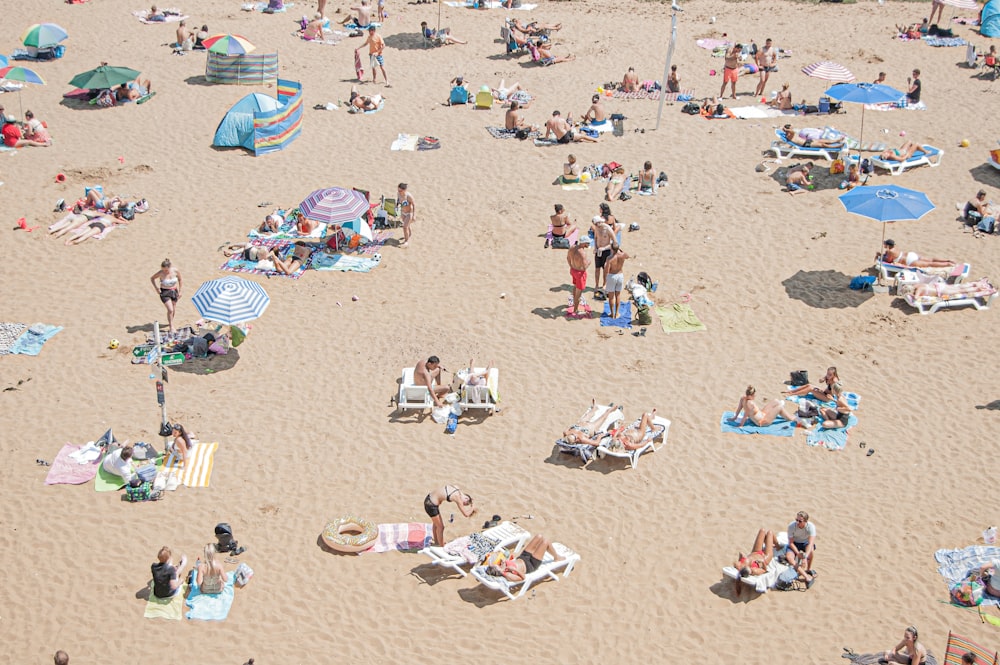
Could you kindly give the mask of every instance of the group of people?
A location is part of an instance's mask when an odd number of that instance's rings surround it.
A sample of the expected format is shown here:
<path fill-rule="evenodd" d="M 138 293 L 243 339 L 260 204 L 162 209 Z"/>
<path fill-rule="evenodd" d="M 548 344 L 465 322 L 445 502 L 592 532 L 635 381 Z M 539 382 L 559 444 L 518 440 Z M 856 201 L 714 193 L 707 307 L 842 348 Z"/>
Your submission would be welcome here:
<path fill-rule="evenodd" d="M 632 257 L 619 246 L 618 237 L 621 231 L 621 225 L 611 211 L 610 206 L 606 203 L 601 203 L 599 207 L 600 213 L 592 219 L 590 231 L 593 235 L 593 261 L 595 268 L 595 297 L 608 299 L 613 319 L 619 316 L 621 292 L 624 288 L 623 262 Z M 570 247 L 567 256 L 573 292 L 571 314 L 577 316 L 581 315 L 580 300 L 587 283 L 587 271 L 591 262 L 589 246 L 579 241 Z M 569 218 L 560 204 L 552 220 L 554 236 L 556 230 L 557 222 L 561 224 L 560 228 L 564 230 Z"/>
<path fill-rule="evenodd" d="M 151 595 L 159 599 L 168 599 L 178 594 L 183 587 L 183 580 L 191 574 L 181 572 L 187 567 L 187 557 L 182 555 L 179 562 L 174 566 L 171 548 L 164 546 L 158 551 L 156 562 L 151 565 L 152 582 Z M 227 574 L 218 556 L 216 545 L 208 542 L 203 549 L 203 558 L 197 559 L 192 569 L 195 573 L 194 581 L 201 594 L 211 595 L 222 593 L 227 580 Z"/>
<path fill-rule="evenodd" d="M 15 118 L 6 114 L 3 106 L 0 104 L 0 135 L 5 146 L 9 148 L 32 147 L 48 147 L 52 145 L 52 138 L 48 131 L 47 124 L 37 119 L 31 110 L 25 111 L 24 121 L 19 121 Z"/>
<path fill-rule="evenodd" d="M 811 588 L 817 577 L 817 573 L 813 567 L 816 547 L 816 528 L 805 511 L 799 511 L 787 528 L 787 544 L 781 559 L 797 573 L 797 579 L 805 583 L 807 588 Z M 740 552 L 733 566 L 738 572 L 741 579 L 767 574 L 775 555 L 779 553 L 776 536 L 771 530 L 759 529 L 753 545 L 749 553 Z M 737 583 L 736 592 L 740 594 L 741 586 Z"/>
<path fill-rule="evenodd" d="M 733 424 L 737 427 L 742 427 L 749 421 L 758 427 L 766 427 L 774 423 L 779 417 L 790 423 L 796 424 L 810 430 L 818 424 L 822 429 L 840 429 L 848 425 L 853 409 L 848 400 L 836 368 L 831 366 L 827 370 L 823 380 L 824 386 L 817 386 L 810 384 L 795 387 L 782 393 L 789 398 L 813 398 L 821 404 L 815 409 L 792 411 L 786 399 L 777 399 L 766 401 L 762 404 L 757 401 L 756 390 L 752 385 L 748 386 L 733 412 Z"/>

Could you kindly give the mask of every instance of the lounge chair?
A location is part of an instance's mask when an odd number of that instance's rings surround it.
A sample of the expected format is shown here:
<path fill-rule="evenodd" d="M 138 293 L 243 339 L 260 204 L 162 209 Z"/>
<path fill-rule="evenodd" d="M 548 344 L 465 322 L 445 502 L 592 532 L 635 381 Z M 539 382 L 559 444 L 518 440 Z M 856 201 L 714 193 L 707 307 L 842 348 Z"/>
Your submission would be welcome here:
<path fill-rule="evenodd" d="M 951 283 L 960 283 L 968 277 L 972 266 L 967 263 L 961 263 L 949 268 L 915 268 L 907 265 L 891 263 L 879 260 L 875 266 L 883 280 L 888 281 L 900 273 L 909 271 L 921 274 L 932 275 L 945 279 Z"/>
<path fill-rule="evenodd" d="M 654 425 L 647 432 L 645 437 L 636 449 L 629 450 L 619 446 L 613 449 L 608 447 L 613 441 L 609 438 L 604 440 L 597 448 L 597 457 L 608 456 L 628 459 L 632 469 L 636 468 L 640 457 L 646 451 L 656 452 L 658 448 L 655 441 L 659 440 L 661 446 L 665 443 L 671 422 L 665 418 L 658 416 L 654 418 Z M 633 429 L 638 427 L 640 420 L 637 420 L 628 426 Z"/>
<path fill-rule="evenodd" d="M 397 407 L 400 411 L 413 410 L 422 410 L 434 408 L 434 402 L 429 390 L 426 386 L 414 384 L 414 368 L 403 368 L 397 399 Z"/>
<path fill-rule="evenodd" d="M 905 170 L 923 165 L 927 165 L 933 168 L 940 165 L 943 154 L 943 150 L 934 147 L 929 145 L 923 145 L 921 150 L 916 151 L 911 157 L 904 161 L 884 160 L 877 156 L 869 157 L 873 165 L 887 171 L 894 176 L 902 174 Z M 855 161 L 857 156 L 852 154 L 851 161 Z"/>
<path fill-rule="evenodd" d="M 492 109 L 494 99 L 491 91 L 485 91 L 481 90 L 475 94 L 475 109 Z"/>
<path fill-rule="evenodd" d="M 475 386 L 461 385 L 459 404 L 463 410 L 476 409 L 483 409 L 495 414 L 499 396 L 498 392 L 499 370 L 495 367 L 490 369 L 487 375 L 485 385 Z M 481 374 L 486 371 L 485 368 L 473 368 L 473 372 Z"/>
<path fill-rule="evenodd" d="M 515 40 L 513 31 L 506 25 L 501 28 L 500 35 L 505 44 L 507 54 L 514 54 L 526 49 L 526 46 L 521 45 Z"/>
<path fill-rule="evenodd" d="M 375 213 L 374 228 L 385 228 L 394 227 L 401 224 L 398 213 L 396 199 L 382 196 L 380 205 Z"/>
<path fill-rule="evenodd" d="M 585 464 L 596 454 L 596 449 L 588 445 L 576 443 L 570 443 L 559 437 L 555 442 L 561 452 L 572 454 L 580 456 Z M 624 417 L 620 407 L 615 407 L 602 405 L 598 405 L 598 410 L 595 416 L 603 419 L 613 407 L 618 412 L 616 417 L 609 422 L 605 422 L 594 434 L 607 434 L 608 429 L 620 423 Z"/>
<path fill-rule="evenodd" d="M 554 57 L 543 58 L 537 47 L 529 41 L 527 46 L 533 62 L 537 62 L 544 66 L 548 66 L 556 62 Z"/>
<path fill-rule="evenodd" d="M 960 294 L 951 296 L 947 295 L 939 296 L 918 296 L 912 293 L 906 293 L 903 297 L 908 304 L 918 310 L 921 315 L 933 314 L 944 308 L 971 306 L 978 310 L 987 310 L 997 295 L 997 289 L 987 281 L 982 280 L 982 288 L 973 293 Z M 896 280 L 897 292 L 901 285 L 919 282 L 926 283 L 933 283 L 941 279 L 933 276 L 917 275 L 909 273 L 898 273 Z"/>
<path fill-rule="evenodd" d="M 782 572 L 790 568 L 784 558 L 788 542 L 788 536 L 786 531 L 782 531 L 776 534 L 777 547 L 770 565 L 764 574 L 755 576 L 741 577 L 739 570 L 731 566 L 727 566 L 722 569 L 723 575 L 728 578 L 742 582 L 752 587 L 759 593 L 765 593 L 775 587 Z"/>
<path fill-rule="evenodd" d="M 471 573 L 483 586 L 502 593 L 512 601 L 524 595 L 533 584 L 546 578 L 559 581 L 560 577 L 556 574 L 559 570 L 564 569 L 562 577 L 568 577 L 581 556 L 560 543 L 553 543 L 553 548 L 564 558 L 556 561 L 551 554 L 547 553 L 541 564 L 534 572 L 527 575 L 523 581 L 517 582 L 510 581 L 503 577 L 488 575 L 486 566 L 476 566 L 471 569 Z"/>
<path fill-rule="evenodd" d="M 440 547 L 432 546 L 423 548 L 419 553 L 430 557 L 433 561 L 433 565 L 451 569 L 464 578 L 468 573 L 462 568 L 477 563 L 483 557 L 476 557 L 470 551 L 468 541 L 470 537 L 466 536 Z M 491 552 L 503 548 L 519 551 L 527 542 L 531 534 L 518 525 L 505 520 L 499 525 L 484 530 L 478 533 L 494 544 Z M 474 560 L 470 560 L 465 554 L 472 556 Z"/>
<path fill-rule="evenodd" d="M 990 157 L 989 164 L 1000 171 L 1000 149 L 995 149 L 990 152 Z"/>
<path fill-rule="evenodd" d="M 786 139 L 781 129 L 775 129 L 776 140 L 772 141 L 769 151 L 775 154 L 776 158 L 795 157 L 805 157 L 820 158 L 830 161 L 835 160 L 841 151 L 845 149 L 844 146 L 836 147 L 824 147 L 814 146 L 806 147 L 791 142 Z"/>
<path fill-rule="evenodd" d="M 976 661 L 977 665 L 998 665 L 1000 658 L 997 651 L 984 648 L 969 639 L 954 633 L 950 631 L 949 633 L 944 662 L 947 665 L 961 665 L 961 661 L 962 657 L 965 653 L 972 652 L 976 655 Z"/>

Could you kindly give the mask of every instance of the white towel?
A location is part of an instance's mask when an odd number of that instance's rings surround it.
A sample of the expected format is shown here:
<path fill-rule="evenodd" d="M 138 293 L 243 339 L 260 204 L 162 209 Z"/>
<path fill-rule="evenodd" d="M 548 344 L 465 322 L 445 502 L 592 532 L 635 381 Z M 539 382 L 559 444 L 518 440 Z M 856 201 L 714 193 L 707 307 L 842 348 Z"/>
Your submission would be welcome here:
<path fill-rule="evenodd" d="M 81 465 L 92 463 L 100 458 L 102 449 L 93 442 L 89 442 L 78 450 L 69 454 L 69 457 Z"/>

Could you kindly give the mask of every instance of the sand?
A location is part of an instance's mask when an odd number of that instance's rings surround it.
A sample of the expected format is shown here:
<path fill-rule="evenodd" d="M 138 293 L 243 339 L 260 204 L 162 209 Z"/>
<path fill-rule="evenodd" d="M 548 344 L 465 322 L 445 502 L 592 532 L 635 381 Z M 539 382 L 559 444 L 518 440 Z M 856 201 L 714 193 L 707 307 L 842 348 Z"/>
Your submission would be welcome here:
<path fill-rule="evenodd" d="M 656 299 L 667 305 L 687 295 L 706 332 L 667 336 L 654 324 L 643 338 L 562 316 L 569 291 L 564 253 L 541 247 L 551 204 L 561 201 L 580 223 L 597 213 L 603 186 L 575 193 L 551 185 L 569 150 L 491 139 L 482 127 L 502 123 L 503 112 L 444 107 L 449 79 L 461 73 L 475 86 L 517 81 L 537 96 L 526 117 L 539 124 L 555 109 L 582 115 L 595 88 L 634 65 L 643 79 L 661 78 L 670 19 L 662 3 L 545 2 L 518 17 L 563 22 L 556 53 L 576 53 L 577 61 L 543 68 L 504 55 L 498 32 L 506 12 L 444 8 L 442 23 L 470 45 L 422 50 L 416 33 L 421 19 L 437 24 L 437 6 L 388 3 L 386 64 L 393 87 L 362 86 L 389 97 L 384 111 L 368 117 L 311 108 L 348 97 L 356 39 L 324 47 L 292 38 L 293 19 L 315 8 L 304 3 L 275 16 L 241 12 L 239 2 L 188 2 L 189 23 L 246 35 L 262 52 L 279 51 L 282 76 L 302 82 L 306 106 L 302 137 L 283 152 L 260 157 L 211 149 L 212 132 L 230 105 L 256 88 L 203 85 L 203 54 L 170 55 L 175 26 L 142 25 L 130 15 L 139 2 L 95 0 L 82 5 L 16 3 L 5 9 L 0 42 L 13 50 L 24 27 L 38 20 L 58 22 L 72 33 L 62 60 L 31 65 L 48 83 L 23 90 L 20 101 L 49 124 L 55 146 L 0 154 L 0 201 L 9 229 L 17 218 L 48 226 L 56 199 L 75 199 L 89 183 L 150 201 L 152 210 L 103 240 L 69 248 L 43 234 L 6 230 L 0 320 L 64 325 L 38 356 L 0 359 L 4 598 L 0 619 L 9 663 L 45 662 L 60 647 L 74 662 L 335 662 L 463 661 L 470 657 L 539 662 L 838 662 L 843 645 L 861 652 L 892 647 L 911 622 L 931 649 L 942 655 L 949 628 L 996 647 L 1000 639 L 974 615 L 950 606 L 932 556 L 937 548 L 971 545 L 998 516 L 989 488 L 989 442 L 998 425 L 994 312 L 952 311 L 922 318 L 891 295 L 857 296 L 845 283 L 869 267 L 883 229 L 844 211 L 832 189 L 791 197 L 756 166 L 781 119 L 705 121 L 668 104 L 656 132 L 656 102 L 607 100 L 607 108 L 627 115 L 625 136 L 572 147 L 581 163 L 619 161 L 635 172 L 647 158 L 670 179 L 658 196 L 611 204 L 619 219 L 642 227 L 624 238 L 627 276 L 645 269 L 660 283 Z M 168 415 L 220 447 L 210 488 L 182 488 L 156 504 L 132 505 L 84 486 L 44 486 L 45 467 L 65 442 L 84 443 L 112 426 L 121 438 L 158 442 L 159 412 L 147 368 L 130 365 L 130 350 L 164 314 L 147 279 L 168 256 L 184 276 L 179 323 L 199 318 L 189 298 L 200 283 L 221 276 L 219 245 L 239 239 L 264 216 L 259 201 L 291 207 L 319 186 L 360 186 L 391 197 L 399 181 L 408 182 L 420 211 L 409 248 L 387 243 L 381 266 L 369 274 L 307 273 L 299 280 L 261 279 L 272 302 L 226 370 L 170 372 Z M 918 20 L 928 4 L 738 2 L 686 2 L 674 56 L 685 88 L 717 94 L 721 62 L 693 43 L 701 37 L 767 38 L 792 51 L 767 89 L 789 80 L 794 99 L 815 102 L 827 85 L 798 73 L 805 64 L 833 58 L 867 81 L 883 69 L 898 88 L 913 66 L 923 70 L 925 111 L 867 112 L 864 138 L 896 144 L 905 136 L 945 149 L 942 167 L 874 178 L 925 191 L 938 208 L 919 222 L 893 224 L 887 231 L 905 249 L 972 262 L 972 278 L 999 274 L 997 239 L 975 239 L 957 223 L 954 205 L 984 187 L 996 201 L 1000 179 L 985 163 L 1000 128 L 991 112 L 1000 88 L 963 68 L 965 48 L 936 48 L 891 39 L 893 24 Z M 326 521 L 351 512 L 378 522 L 424 521 L 422 496 L 447 481 L 473 493 L 481 514 L 446 524 L 449 538 L 468 533 L 494 512 L 568 545 L 583 556 L 572 575 L 509 603 L 466 578 L 447 577 L 417 554 L 333 555 L 318 545 Z M 720 434 L 718 421 L 751 383 L 762 397 L 777 397 L 790 370 L 805 368 L 817 379 L 829 364 L 864 401 L 844 452 L 806 447 L 803 433 L 787 439 Z M 255 574 L 222 624 L 144 620 L 141 592 L 161 544 L 194 558 L 220 520 L 231 523 Z M 453 438 L 428 418 L 398 415 L 391 404 L 401 369 L 432 353 L 450 370 L 493 359 L 501 371 L 502 413 L 461 421 Z M 735 596 L 720 572 L 762 527 L 781 530 L 799 509 L 809 511 L 819 531 L 818 584 L 806 593 Z M 619 461 L 581 465 L 555 452 L 552 442 L 594 398 L 624 404 L 629 418 L 652 406 L 673 422 L 667 446 L 632 470 Z M 148 104 L 99 111 L 60 104 L 68 79 L 104 60 L 144 71 L 158 94 Z M 389 152 L 400 132 L 438 136 L 443 148 L 429 152 Z M 862 114 L 854 105 L 842 116 L 791 119 L 800 126 L 833 124 L 856 135 Z M 751 104 L 752 79 L 739 82 L 740 105 Z M 18 113 L 18 94 L 3 94 L 7 113 Z M 984 44 L 968 27 L 956 32 Z"/>

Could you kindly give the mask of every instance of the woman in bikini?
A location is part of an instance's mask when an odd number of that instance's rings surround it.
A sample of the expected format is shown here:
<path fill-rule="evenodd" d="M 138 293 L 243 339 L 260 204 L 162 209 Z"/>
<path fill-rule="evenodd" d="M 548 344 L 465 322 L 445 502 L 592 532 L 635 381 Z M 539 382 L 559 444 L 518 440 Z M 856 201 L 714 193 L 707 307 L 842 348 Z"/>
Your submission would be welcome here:
<path fill-rule="evenodd" d="M 89 238 L 99 236 L 108 229 L 116 224 L 127 224 L 127 220 L 121 220 L 110 217 L 106 215 L 102 215 L 93 219 L 86 225 L 78 228 L 72 236 L 65 241 L 66 245 L 73 245 L 80 244 Z"/>
<path fill-rule="evenodd" d="M 902 162 L 907 160 L 913 156 L 915 152 L 922 149 L 922 146 L 913 142 L 907 141 L 899 149 L 887 149 L 880 154 L 880 158 L 884 160 Z"/>
<path fill-rule="evenodd" d="M 925 665 L 927 657 L 927 651 L 925 647 L 917 641 L 918 637 L 918 630 L 913 626 L 909 626 L 905 629 L 902 641 L 892 649 L 884 652 L 882 661 L 893 663 L 903 663 L 907 665 Z"/>
<path fill-rule="evenodd" d="M 270 258 L 273 262 L 277 271 L 286 275 L 292 275 L 307 263 L 312 254 L 313 249 L 306 243 L 300 241 L 295 243 L 291 254 L 284 260 L 281 259 L 278 247 L 271 250 Z"/>
<path fill-rule="evenodd" d="M 72 231 L 75 231 L 88 224 L 91 218 L 81 213 L 79 207 L 75 207 L 74 210 L 48 228 L 49 234 L 55 237 L 60 237 Z"/>
<path fill-rule="evenodd" d="M 565 558 L 554 549 L 552 541 L 540 535 L 535 535 L 525 546 L 521 554 L 517 557 L 512 556 L 500 565 L 487 567 L 487 574 L 497 577 L 501 576 L 512 582 L 523 582 L 527 576 L 535 572 L 541 565 L 547 553 L 552 555 L 554 561 L 560 561 Z"/>
<path fill-rule="evenodd" d="M 905 252 L 896 249 L 896 242 L 892 239 L 885 239 L 884 244 L 885 250 L 880 259 L 885 262 L 919 268 L 938 267 L 951 267 L 955 265 L 954 261 L 945 259 L 920 257 L 916 252 Z"/>
<path fill-rule="evenodd" d="M 435 546 L 444 546 L 444 523 L 440 513 L 440 506 L 447 501 L 455 503 L 463 516 L 468 518 L 476 514 L 477 510 L 473 506 L 473 498 L 461 491 L 458 487 L 451 485 L 446 485 L 429 493 L 424 500 L 424 507 L 425 511 L 432 521 L 433 534 Z"/>
<path fill-rule="evenodd" d="M 226 573 L 222 564 L 217 558 L 215 544 L 208 543 L 203 550 L 204 560 L 198 559 L 195 564 L 196 574 L 196 583 L 201 594 L 218 594 L 223 591 L 226 581 Z"/>
<path fill-rule="evenodd" d="M 173 452 L 182 465 L 186 463 L 186 456 L 193 444 L 190 436 L 182 425 L 178 423 L 174 423 L 171 430 L 171 434 L 174 438 L 173 442 L 171 446 Z"/>
<path fill-rule="evenodd" d="M 611 408 L 605 413 L 600 413 L 601 407 L 596 404 L 596 400 L 592 399 L 592 404 L 578 422 L 563 432 L 563 440 L 570 444 L 581 444 L 597 447 L 605 436 L 601 433 L 613 422 L 620 417 L 619 409 Z"/>
<path fill-rule="evenodd" d="M 747 554 L 740 553 L 733 567 L 738 570 L 741 578 L 760 575 L 766 573 L 768 568 L 774 557 L 775 543 L 775 537 L 772 531 L 760 529 L 756 537 L 751 553 Z"/>
<path fill-rule="evenodd" d="M 605 201 L 617 200 L 621 195 L 625 187 L 625 171 L 623 166 L 619 166 L 613 170 L 605 191 Z"/>
<path fill-rule="evenodd" d="M 625 450 L 634 450 L 639 449 L 645 440 L 648 431 L 652 431 L 656 414 L 656 408 L 651 411 L 643 414 L 637 427 L 630 426 L 615 430 L 612 434 L 612 447 L 619 443 Z"/>
<path fill-rule="evenodd" d="M 553 238 L 565 238 L 571 235 L 578 230 L 576 226 L 569 221 L 568 214 L 562 204 L 554 204 L 555 214 L 550 215 L 551 233 Z"/>
<path fill-rule="evenodd" d="M 820 413 L 823 419 L 821 427 L 825 429 L 838 429 L 845 428 L 848 424 L 852 410 L 845 397 L 839 381 L 829 387 L 831 397 L 836 403 L 835 408 L 821 408 Z"/>
<path fill-rule="evenodd" d="M 656 191 L 656 175 L 653 169 L 651 161 L 646 161 L 639 175 L 639 186 L 638 193 L 641 195 L 655 195 Z"/>
<path fill-rule="evenodd" d="M 830 401 L 834 400 L 833 391 L 834 386 L 840 387 L 840 381 L 836 366 L 832 366 L 827 368 L 823 381 L 826 385 L 825 389 L 820 388 L 809 384 L 781 393 L 793 397 L 810 395 L 821 401 Z"/>
<path fill-rule="evenodd" d="M 748 419 L 758 426 L 765 427 L 773 423 L 779 415 L 786 420 L 793 423 L 797 422 L 795 416 L 787 411 L 783 400 L 774 400 L 768 403 L 761 409 L 757 404 L 754 398 L 756 391 L 753 386 L 748 386 L 735 411 L 733 420 L 737 427 L 742 427 Z"/>
<path fill-rule="evenodd" d="M 783 128 L 783 133 L 786 141 L 792 144 L 804 147 L 832 148 L 837 147 L 842 147 L 844 143 L 842 139 L 802 138 L 794 129 L 791 124 L 786 124 Z"/>
<path fill-rule="evenodd" d="M 175 313 L 176 304 L 179 298 L 182 285 L 182 279 L 179 272 L 171 263 L 170 259 L 165 259 L 161 264 L 161 269 L 151 276 L 150 281 L 159 296 L 167 311 L 168 329 L 170 333 L 174 331 L 173 321 Z"/>
<path fill-rule="evenodd" d="M 912 294 L 918 297 L 946 298 L 964 295 L 985 295 L 995 292 L 996 288 L 989 282 L 987 277 L 971 283 L 951 284 L 940 281 L 927 284 L 922 283 L 912 284 L 901 284 L 898 288 L 898 295 Z"/>

